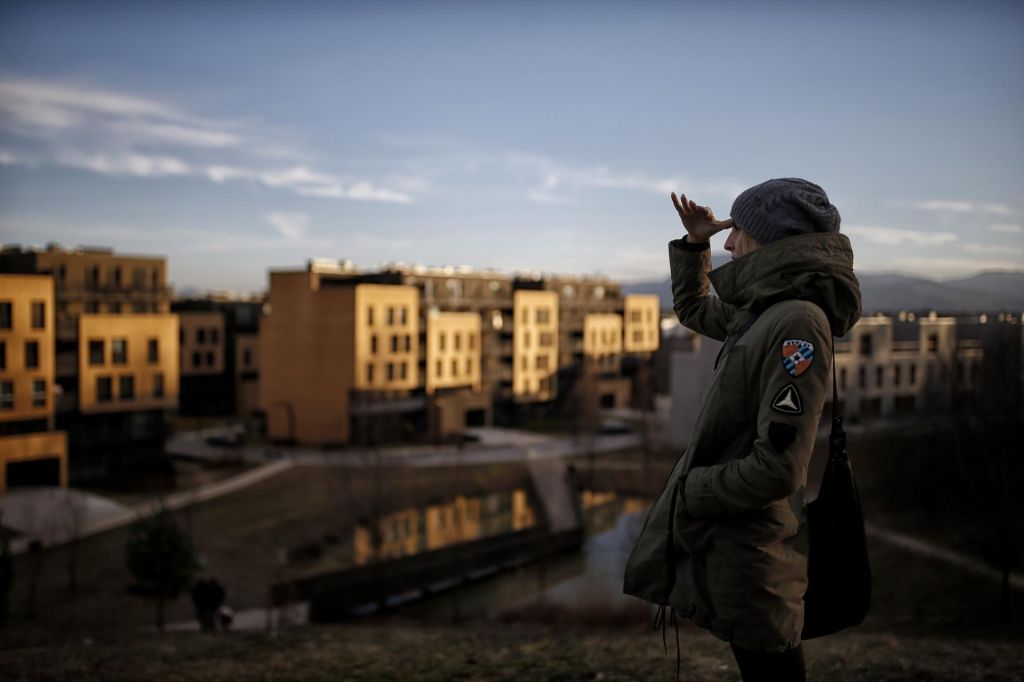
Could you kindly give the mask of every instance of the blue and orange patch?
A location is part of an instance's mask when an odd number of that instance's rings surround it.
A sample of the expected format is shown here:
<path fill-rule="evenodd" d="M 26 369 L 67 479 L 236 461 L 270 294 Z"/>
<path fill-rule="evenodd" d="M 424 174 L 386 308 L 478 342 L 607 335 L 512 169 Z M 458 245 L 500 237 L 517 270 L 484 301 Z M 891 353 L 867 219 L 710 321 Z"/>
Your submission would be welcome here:
<path fill-rule="evenodd" d="M 782 363 L 789 374 L 794 377 L 798 377 L 804 373 L 810 366 L 814 358 L 814 348 L 813 344 L 807 341 L 799 339 L 786 339 L 782 345 Z"/>

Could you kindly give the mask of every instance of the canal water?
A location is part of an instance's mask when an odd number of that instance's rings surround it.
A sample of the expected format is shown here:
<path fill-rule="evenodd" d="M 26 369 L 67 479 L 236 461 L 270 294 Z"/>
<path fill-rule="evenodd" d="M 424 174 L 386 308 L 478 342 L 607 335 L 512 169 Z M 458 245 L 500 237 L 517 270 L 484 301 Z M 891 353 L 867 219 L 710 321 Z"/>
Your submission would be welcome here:
<path fill-rule="evenodd" d="M 412 600 L 398 607 L 398 612 L 408 617 L 455 622 L 478 619 L 513 620 L 577 620 L 604 621 L 643 617 L 647 609 L 636 599 L 622 594 L 623 573 L 626 560 L 640 532 L 649 502 L 638 498 L 622 496 L 611 492 L 582 491 L 582 500 L 586 535 L 581 550 L 560 555 L 471 581 L 467 581 L 432 596 Z"/>

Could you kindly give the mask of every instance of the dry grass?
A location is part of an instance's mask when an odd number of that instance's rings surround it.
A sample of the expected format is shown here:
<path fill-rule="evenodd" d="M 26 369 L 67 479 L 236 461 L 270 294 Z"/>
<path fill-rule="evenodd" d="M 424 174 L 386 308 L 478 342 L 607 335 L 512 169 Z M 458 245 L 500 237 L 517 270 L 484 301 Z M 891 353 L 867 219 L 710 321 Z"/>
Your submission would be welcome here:
<path fill-rule="evenodd" d="M 138 636 L 14 651 L 0 651 L 0 666 L 6 680 L 400 680 L 672 680 L 676 663 L 671 631 L 667 657 L 659 636 L 641 627 L 585 629 L 541 626 L 424 627 L 399 621 L 370 625 L 300 628 L 273 635 L 258 634 Z M 907 638 L 875 633 L 850 633 L 805 643 L 809 679 L 848 680 L 955 680 L 1021 680 L 1022 662 L 1018 642 L 988 639 L 976 640 L 940 636 Z M 738 674 L 727 645 L 690 626 L 681 627 L 682 680 L 738 680 Z"/>

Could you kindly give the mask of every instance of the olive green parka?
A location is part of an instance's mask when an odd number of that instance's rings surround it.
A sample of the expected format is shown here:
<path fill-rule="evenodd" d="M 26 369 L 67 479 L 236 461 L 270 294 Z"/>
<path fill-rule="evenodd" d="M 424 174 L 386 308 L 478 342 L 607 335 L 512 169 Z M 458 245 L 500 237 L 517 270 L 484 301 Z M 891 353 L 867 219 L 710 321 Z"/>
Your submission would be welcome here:
<path fill-rule="evenodd" d="M 832 336 L 843 336 L 860 317 L 861 299 L 849 240 L 840 233 L 813 233 L 781 239 L 711 271 L 709 246 L 674 239 L 669 245 L 674 310 L 683 326 L 724 343 L 713 375 L 704 389 L 690 440 L 648 513 L 644 527 L 626 565 L 624 592 L 673 609 L 722 639 L 751 650 L 780 651 L 798 646 L 803 625 L 803 598 L 807 583 L 808 540 L 804 494 L 808 467 L 831 378 Z M 712 283 L 719 297 L 708 295 Z"/>

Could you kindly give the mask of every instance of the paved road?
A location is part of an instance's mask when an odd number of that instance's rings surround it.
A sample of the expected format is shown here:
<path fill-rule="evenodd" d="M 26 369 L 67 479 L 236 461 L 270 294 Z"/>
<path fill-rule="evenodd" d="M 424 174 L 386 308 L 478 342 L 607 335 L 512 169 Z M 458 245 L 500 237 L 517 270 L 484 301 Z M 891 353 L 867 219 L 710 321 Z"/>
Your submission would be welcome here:
<path fill-rule="evenodd" d="M 411 466 L 441 466 L 526 461 L 612 451 L 637 447 L 641 444 L 640 434 L 599 435 L 588 440 L 503 429 L 474 429 L 469 431 L 480 437 L 480 443 L 469 443 L 461 448 L 453 445 L 435 446 L 429 445 L 382 447 L 375 450 L 367 448 L 351 448 L 328 450 L 304 447 L 262 446 L 220 446 L 208 444 L 207 437 L 225 435 L 229 429 L 220 428 L 176 434 L 166 445 L 169 454 L 191 458 L 222 461 L 229 460 L 262 463 L 269 460 L 286 459 L 297 465 L 359 466 L 379 462 L 386 464 L 403 464 Z"/>

